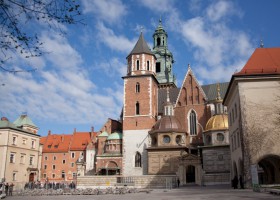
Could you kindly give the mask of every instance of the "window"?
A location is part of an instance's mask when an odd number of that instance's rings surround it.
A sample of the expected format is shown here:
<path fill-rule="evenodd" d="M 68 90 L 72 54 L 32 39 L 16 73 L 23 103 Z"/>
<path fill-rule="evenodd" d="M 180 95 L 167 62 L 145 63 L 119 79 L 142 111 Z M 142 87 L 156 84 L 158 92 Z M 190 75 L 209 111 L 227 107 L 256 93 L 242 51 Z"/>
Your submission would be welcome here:
<path fill-rule="evenodd" d="M 20 162 L 22 165 L 25 161 L 25 155 L 23 154 L 21 154 L 20 161 Z"/>
<path fill-rule="evenodd" d="M 12 176 L 12 180 L 15 181 L 16 181 L 16 172 L 13 172 Z"/>
<path fill-rule="evenodd" d="M 138 152 L 136 152 L 135 159 L 135 167 L 141 167 L 141 154 Z"/>
<path fill-rule="evenodd" d="M 55 170 L 56 168 L 56 166 L 54 165 L 52 165 L 52 169 Z"/>
<path fill-rule="evenodd" d="M 55 178 L 55 174 L 52 174 L 52 178 Z"/>
<path fill-rule="evenodd" d="M 190 128 L 189 127 L 190 132 L 190 135 L 197 135 L 197 125 L 196 112 L 195 114 L 194 110 L 192 110 L 189 117 L 189 122 Z"/>
<path fill-rule="evenodd" d="M 30 156 L 29 165 L 33 165 L 34 159 L 34 157 L 32 156 Z"/>
<path fill-rule="evenodd" d="M 66 162 L 66 160 L 62 160 L 62 163 L 65 164 Z"/>
<path fill-rule="evenodd" d="M 71 167 L 74 167 L 74 163 L 71 163 Z"/>
<path fill-rule="evenodd" d="M 51 145 L 48 145 L 48 148 L 51 148 Z"/>
<path fill-rule="evenodd" d="M 224 134 L 220 133 L 218 133 L 217 136 L 217 141 L 221 142 L 224 141 Z"/>
<path fill-rule="evenodd" d="M 23 139 L 22 144 L 26 145 L 24 144 L 26 144 L 26 139 Z"/>
<path fill-rule="evenodd" d="M 156 65 L 156 73 L 157 73 L 161 72 L 161 69 L 160 62 L 157 62 Z"/>
<path fill-rule="evenodd" d="M 15 137 L 14 135 L 12 139 L 12 144 L 15 145 L 16 145 L 17 139 L 16 135 Z"/>
<path fill-rule="evenodd" d="M 140 105 L 138 101 L 136 104 L 136 115 L 139 115 L 140 113 Z"/>
<path fill-rule="evenodd" d="M 75 153 L 73 151 L 71 154 L 71 158 L 75 158 Z"/>
<path fill-rule="evenodd" d="M 65 173 L 66 172 L 62 171 L 61 176 L 62 179 L 65 179 Z"/>
<path fill-rule="evenodd" d="M 34 150 L 35 146 L 35 141 L 33 139 L 32 142 L 31 146 Z"/>
<path fill-rule="evenodd" d="M 157 38 L 157 46 L 160 46 L 161 41 L 160 38 Z"/>
<path fill-rule="evenodd" d="M 46 155 L 44 159 L 47 160 L 48 160 L 48 157 Z"/>
<path fill-rule="evenodd" d="M 43 174 L 43 178 L 46 178 L 47 177 L 45 173 Z"/>
<path fill-rule="evenodd" d="M 147 69 L 149 72 L 150 68 L 150 61 L 147 61 Z"/>
<path fill-rule="evenodd" d="M 47 169 L 47 165 L 44 165 L 44 169 L 46 170 Z"/>
<path fill-rule="evenodd" d="M 136 86 L 136 93 L 140 93 L 140 85 L 137 81 Z"/>
<path fill-rule="evenodd" d="M 136 70 L 139 70 L 140 68 L 140 61 L 138 59 L 136 62 Z"/>
<path fill-rule="evenodd" d="M 163 138 L 163 142 L 166 144 L 170 143 L 170 137 L 168 135 L 164 135 Z"/>
<path fill-rule="evenodd" d="M 58 145 L 55 145 L 54 148 L 58 148 Z"/>
<path fill-rule="evenodd" d="M 176 142 L 178 145 L 182 143 L 182 136 L 181 135 L 177 135 L 176 138 Z"/>
<path fill-rule="evenodd" d="M 11 153 L 10 156 L 10 163 L 15 163 L 15 153 Z"/>
<path fill-rule="evenodd" d="M 211 145 L 212 141 L 212 139 L 211 135 L 207 135 L 206 138 L 207 144 L 210 145 Z"/>
<path fill-rule="evenodd" d="M 76 173 L 72 173 L 72 177 L 75 178 L 77 177 L 77 174 Z"/>
<path fill-rule="evenodd" d="M 54 155 L 53 160 L 56 160 L 56 156 L 55 157 Z"/>

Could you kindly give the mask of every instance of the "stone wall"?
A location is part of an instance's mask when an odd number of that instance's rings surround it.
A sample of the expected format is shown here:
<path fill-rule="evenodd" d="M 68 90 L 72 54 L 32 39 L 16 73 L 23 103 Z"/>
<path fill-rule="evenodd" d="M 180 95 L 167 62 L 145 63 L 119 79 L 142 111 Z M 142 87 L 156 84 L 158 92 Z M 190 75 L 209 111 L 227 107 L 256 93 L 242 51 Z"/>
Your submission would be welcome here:
<path fill-rule="evenodd" d="M 168 175 L 164 176 L 158 175 L 146 175 L 142 176 L 133 176 L 129 177 L 113 176 L 88 176 L 78 177 L 77 180 L 77 188 L 82 188 L 80 189 L 89 188 L 102 188 L 124 186 L 132 186 L 138 188 L 172 188 L 176 187 L 176 176 L 174 175 Z"/>

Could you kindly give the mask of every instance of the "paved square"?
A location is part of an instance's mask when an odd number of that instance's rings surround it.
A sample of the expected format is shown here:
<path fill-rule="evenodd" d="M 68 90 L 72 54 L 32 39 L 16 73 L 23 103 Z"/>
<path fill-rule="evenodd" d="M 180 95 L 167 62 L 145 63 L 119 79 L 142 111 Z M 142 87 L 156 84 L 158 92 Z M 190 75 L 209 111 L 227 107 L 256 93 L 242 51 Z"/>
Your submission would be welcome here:
<path fill-rule="evenodd" d="M 241 200 L 243 199 L 250 200 L 250 199 L 255 200 L 280 199 L 280 196 L 276 196 L 271 194 L 254 192 L 250 189 L 245 189 L 243 190 L 239 189 L 235 190 L 228 187 L 222 186 L 210 186 L 204 187 L 196 186 L 188 187 L 190 186 L 169 190 L 159 189 L 153 190 L 149 193 L 142 192 L 138 193 L 119 195 L 72 195 L 50 196 L 18 196 L 6 197 L 7 200 L 50 200 L 54 199 L 61 200 L 114 200 L 150 200 L 148 199 L 157 200 L 168 200 L 172 199 L 177 200 L 185 200 L 189 199 L 194 200 Z"/>

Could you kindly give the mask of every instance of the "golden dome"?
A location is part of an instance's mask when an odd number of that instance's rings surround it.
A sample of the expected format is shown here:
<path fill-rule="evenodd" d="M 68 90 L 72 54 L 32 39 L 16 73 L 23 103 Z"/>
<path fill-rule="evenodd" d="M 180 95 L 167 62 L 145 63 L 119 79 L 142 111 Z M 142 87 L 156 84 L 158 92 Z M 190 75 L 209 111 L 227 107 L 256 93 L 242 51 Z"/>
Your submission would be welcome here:
<path fill-rule="evenodd" d="M 219 114 L 221 115 L 215 115 L 211 117 L 208 121 L 206 125 L 205 131 L 216 130 L 221 130 L 228 129 L 228 115 L 224 114 Z"/>

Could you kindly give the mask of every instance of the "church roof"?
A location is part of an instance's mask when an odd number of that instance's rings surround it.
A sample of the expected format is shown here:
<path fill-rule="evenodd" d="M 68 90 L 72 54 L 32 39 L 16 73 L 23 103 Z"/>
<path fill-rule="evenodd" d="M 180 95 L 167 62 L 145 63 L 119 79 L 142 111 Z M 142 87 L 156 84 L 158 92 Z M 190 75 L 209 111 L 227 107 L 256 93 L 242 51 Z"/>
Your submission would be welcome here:
<path fill-rule="evenodd" d="M 211 102 L 215 100 L 216 100 L 217 94 L 217 83 L 212 84 L 204 85 L 201 86 L 205 93 L 209 102 Z M 223 83 L 219 83 L 220 87 L 220 94 L 222 99 L 223 99 L 227 90 L 229 83 L 230 82 L 225 82 Z"/>
<path fill-rule="evenodd" d="M 148 45 L 143 36 L 143 35 L 142 31 L 137 42 L 133 49 L 130 53 L 129 55 L 134 54 L 142 54 L 142 53 L 154 55 L 150 49 Z"/>
<path fill-rule="evenodd" d="M 246 75 L 267 74 L 280 74 L 280 48 L 257 48 L 253 53 L 241 71 L 233 75 Z"/>
<path fill-rule="evenodd" d="M 113 140 L 117 139 L 119 139 L 117 140 L 122 139 L 122 133 L 114 132 L 116 133 L 112 133 L 112 134 L 108 136 L 107 140 Z"/>

